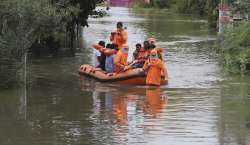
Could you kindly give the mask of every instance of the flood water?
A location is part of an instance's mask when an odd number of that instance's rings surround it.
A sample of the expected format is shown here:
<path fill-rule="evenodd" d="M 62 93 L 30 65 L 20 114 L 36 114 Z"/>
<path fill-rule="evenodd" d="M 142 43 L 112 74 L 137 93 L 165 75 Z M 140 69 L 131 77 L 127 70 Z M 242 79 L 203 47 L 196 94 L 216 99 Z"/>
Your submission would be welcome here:
<path fill-rule="evenodd" d="M 24 89 L 0 91 L 0 145 L 60 145 L 121 144 L 176 145 L 250 145 L 250 76 L 229 75 L 224 72 L 220 62 L 220 58 L 211 50 L 217 34 L 208 31 L 206 21 L 198 17 L 186 15 L 166 14 L 155 11 L 134 12 L 126 8 L 112 8 L 107 17 L 97 19 L 91 18 L 89 22 L 90 27 L 84 29 L 83 36 L 85 49 L 78 52 L 75 57 L 64 56 L 29 58 L 27 96 L 23 95 Z M 144 41 L 148 37 L 155 37 L 159 45 L 165 49 L 165 59 L 169 73 L 169 85 L 158 88 L 147 88 L 143 86 L 131 86 L 111 84 L 103 84 L 87 78 L 80 80 L 77 70 L 81 63 L 91 63 L 92 53 L 90 45 L 100 40 L 108 40 L 108 36 L 118 21 L 123 21 L 129 33 L 130 55 L 131 56 L 135 43 Z"/>

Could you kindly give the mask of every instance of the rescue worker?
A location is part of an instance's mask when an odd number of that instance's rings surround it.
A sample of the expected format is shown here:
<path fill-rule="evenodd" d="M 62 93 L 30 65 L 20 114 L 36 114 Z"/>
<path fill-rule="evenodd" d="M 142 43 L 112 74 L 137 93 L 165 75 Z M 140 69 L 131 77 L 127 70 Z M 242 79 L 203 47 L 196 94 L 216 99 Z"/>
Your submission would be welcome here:
<path fill-rule="evenodd" d="M 162 72 L 165 77 L 165 79 L 169 79 L 168 78 L 167 68 L 165 66 L 163 61 L 158 57 L 157 50 L 153 49 L 152 51 L 151 49 L 150 55 L 148 59 L 145 63 L 143 67 L 143 68 L 147 73 L 146 83 L 147 85 L 160 86 L 161 82 L 161 73 L 162 75 Z"/>
<path fill-rule="evenodd" d="M 116 30 L 113 32 L 111 32 L 110 39 L 110 40 L 113 44 L 117 44 L 119 49 L 121 49 L 124 44 L 127 44 L 128 34 L 128 32 L 123 28 L 123 24 L 122 22 L 118 22 L 117 25 L 117 30 Z"/>
<path fill-rule="evenodd" d="M 125 44 L 121 47 L 123 48 L 119 50 L 116 55 L 114 60 L 115 72 L 118 73 L 123 72 L 128 64 L 127 60 L 128 56 L 128 49 L 129 51 L 128 45 Z"/>

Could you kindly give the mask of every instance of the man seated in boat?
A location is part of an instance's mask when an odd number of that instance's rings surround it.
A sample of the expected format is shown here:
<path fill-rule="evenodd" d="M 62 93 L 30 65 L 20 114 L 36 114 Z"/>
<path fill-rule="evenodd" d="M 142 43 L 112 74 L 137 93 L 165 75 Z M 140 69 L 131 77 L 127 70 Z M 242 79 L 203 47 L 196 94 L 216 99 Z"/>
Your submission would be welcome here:
<path fill-rule="evenodd" d="M 138 52 L 137 53 L 137 57 L 133 60 L 132 64 L 132 68 L 142 68 L 144 64 L 148 57 L 148 53 L 146 49 L 144 49 L 148 47 L 147 44 L 149 43 L 145 42 L 144 43 L 144 47 L 141 47 L 141 44 L 138 44 L 139 48 L 140 48 Z"/>
<path fill-rule="evenodd" d="M 122 22 L 118 22 L 117 25 L 117 30 L 116 30 L 113 32 L 111 32 L 110 39 L 110 40 L 113 44 L 117 44 L 119 49 L 121 49 L 124 44 L 127 44 L 128 36 L 128 32 L 123 28 L 123 24 Z"/>
<path fill-rule="evenodd" d="M 133 60 L 136 60 L 138 58 L 138 54 L 141 48 L 142 47 L 140 43 L 137 43 L 135 47 L 136 47 L 134 52 L 133 53 Z"/>
<path fill-rule="evenodd" d="M 156 49 L 152 49 L 154 50 L 151 50 L 149 58 L 148 58 L 143 67 L 146 73 L 147 71 L 146 84 L 148 85 L 159 86 L 161 83 L 161 79 L 162 73 L 165 77 L 165 79 L 168 79 L 168 75 L 166 66 L 165 66 L 163 61 L 160 59 L 159 58 L 158 54 Z"/>

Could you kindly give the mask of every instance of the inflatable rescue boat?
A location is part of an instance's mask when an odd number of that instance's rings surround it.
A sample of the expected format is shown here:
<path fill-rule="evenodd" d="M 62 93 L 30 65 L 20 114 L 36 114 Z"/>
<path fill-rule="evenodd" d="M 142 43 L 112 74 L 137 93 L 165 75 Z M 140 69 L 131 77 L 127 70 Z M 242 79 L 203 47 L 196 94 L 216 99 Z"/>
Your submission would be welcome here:
<path fill-rule="evenodd" d="M 137 68 L 128 70 L 124 72 L 118 74 L 114 73 L 108 73 L 92 66 L 85 64 L 87 65 L 82 65 L 79 69 L 79 74 L 93 78 L 101 82 L 107 82 L 123 84 L 136 85 L 146 85 L 146 75 L 143 69 L 141 68 Z M 168 82 L 162 76 L 161 85 L 166 85 Z"/>

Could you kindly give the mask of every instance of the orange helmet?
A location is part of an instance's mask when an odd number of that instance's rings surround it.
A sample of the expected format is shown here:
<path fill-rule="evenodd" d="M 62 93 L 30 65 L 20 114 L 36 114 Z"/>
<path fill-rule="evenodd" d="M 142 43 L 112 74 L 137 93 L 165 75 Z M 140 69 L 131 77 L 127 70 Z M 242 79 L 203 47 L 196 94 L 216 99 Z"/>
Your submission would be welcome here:
<path fill-rule="evenodd" d="M 148 42 L 153 43 L 151 42 L 155 43 L 156 42 L 155 38 L 151 37 L 152 38 L 148 38 Z"/>

